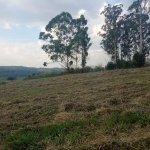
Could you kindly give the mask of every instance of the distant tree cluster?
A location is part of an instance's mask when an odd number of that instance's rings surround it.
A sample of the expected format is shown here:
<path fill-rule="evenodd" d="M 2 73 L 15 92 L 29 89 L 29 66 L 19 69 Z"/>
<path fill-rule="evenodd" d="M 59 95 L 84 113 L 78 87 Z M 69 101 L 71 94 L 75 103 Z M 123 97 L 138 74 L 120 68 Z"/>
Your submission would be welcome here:
<path fill-rule="evenodd" d="M 134 66 L 139 67 L 143 66 L 147 57 L 149 56 L 150 46 L 150 1 L 148 0 L 134 0 L 134 1 L 128 9 L 127 13 L 123 15 L 122 16 L 123 6 L 122 4 L 118 4 L 113 6 L 109 5 L 105 7 L 104 11 L 100 12 L 105 16 L 105 23 L 102 27 L 103 33 L 99 32 L 99 34 L 102 38 L 102 40 L 100 44 L 103 49 L 109 54 L 112 56 L 112 60 L 116 65 L 118 61 L 118 60 L 125 61 L 129 61 L 129 62 L 133 60 Z"/>
<path fill-rule="evenodd" d="M 121 4 L 112 5 L 108 4 L 100 14 L 105 16 L 105 23 L 102 27 L 103 32 L 99 32 L 98 35 L 102 37 L 100 44 L 103 49 L 107 52 L 107 54 L 111 55 L 112 61 L 109 65 L 113 68 L 113 66 L 118 68 L 139 67 L 143 66 L 148 58 L 150 49 L 150 0 L 135 0 L 128 9 L 126 14 L 122 14 L 123 10 L 123 5 Z M 80 18 L 74 19 L 72 17 L 68 12 L 63 12 L 58 15 L 49 22 L 45 29 L 47 32 L 40 32 L 39 39 L 43 40 L 47 43 L 42 46 L 42 48 L 48 55 L 53 62 L 58 62 L 69 72 L 71 68 L 79 68 L 79 62 L 83 71 L 87 62 L 88 50 L 91 46 L 90 37 L 88 36 L 88 32 L 87 21 L 83 15 L 80 16 Z M 48 62 L 44 62 L 43 66 L 47 66 Z"/>

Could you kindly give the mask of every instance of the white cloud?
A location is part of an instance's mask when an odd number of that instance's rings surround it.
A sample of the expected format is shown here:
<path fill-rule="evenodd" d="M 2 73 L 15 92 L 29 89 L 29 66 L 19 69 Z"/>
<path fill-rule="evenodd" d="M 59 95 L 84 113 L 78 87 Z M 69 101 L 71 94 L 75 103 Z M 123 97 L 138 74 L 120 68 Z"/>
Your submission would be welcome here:
<path fill-rule="evenodd" d="M 34 42 L 36 43 L 0 43 L 1 51 L 1 53 L 4 55 L 0 55 L 0 64 L 6 66 L 12 66 L 16 65 L 23 66 L 26 64 L 26 66 L 30 66 L 31 67 L 33 66 L 38 67 L 42 67 L 43 62 L 45 61 L 49 61 L 49 59 L 46 53 L 43 51 L 42 50 L 38 43 Z"/>
<path fill-rule="evenodd" d="M 12 29 L 13 31 L 13 26 L 17 26 L 21 25 L 29 27 L 34 27 L 38 28 L 42 31 L 45 31 L 45 27 L 52 18 L 64 11 L 71 13 L 73 17 L 78 17 L 83 13 L 88 21 L 89 35 L 91 37 L 92 45 L 89 51 L 89 60 L 88 65 L 96 65 L 99 63 L 105 64 L 109 60 L 109 56 L 107 56 L 101 48 L 99 44 L 101 39 L 97 34 L 99 31 L 103 31 L 100 29 L 104 22 L 104 16 L 99 13 L 104 9 L 104 5 L 106 5 L 106 0 L 96 0 L 92 1 L 82 0 L 4 0 L 6 1 L 0 0 L 0 27 L 7 29 Z M 32 66 L 41 67 L 44 61 L 50 61 L 47 55 L 44 51 L 42 51 L 41 46 L 44 42 L 40 41 L 32 43 L 27 39 L 26 43 L 15 43 L 9 42 L 7 38 L 0 40 L 1 53 L 0 58 L 0 65 L 15 65 Z M 123 0 L 121 1 L 124 5 L 126 10 L 131 2 L 130 0 Z M 109 0 L 107 1 L 115 4 L 116 0 Z M 50 67 L 58 66 L 56 64 L 51 64 Z M 3 36 L 1 33 L 1 39 Z M 11 40 L 10 38 L 8 34 L 9 40 Z M 5 44 L 4 41 L 8 41 Z"/>

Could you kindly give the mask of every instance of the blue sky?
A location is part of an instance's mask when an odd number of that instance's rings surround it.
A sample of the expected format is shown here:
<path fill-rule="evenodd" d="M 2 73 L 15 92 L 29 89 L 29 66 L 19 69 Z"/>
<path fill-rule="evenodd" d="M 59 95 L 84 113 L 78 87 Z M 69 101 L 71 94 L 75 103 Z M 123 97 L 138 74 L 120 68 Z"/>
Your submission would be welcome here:
<path fill-rule="evenodd" d="M 95 0 L 91 1 L 83 0 L 25 0 L 0 0 L 0 49 L 1 53 L 0 58 L 0 66 L 20 66 L 39 67 L 43 67 L 42 65 L 44 61 L 50 61 L 47 55 L 41 48 L 42 42 L 38 39 L 40 31 L 43 31 L 48 22 L 54 17 L 63 11 L 68 11 L 75 19 L 82 14 L 84 14 L 88 21 L 89 35 L 93 44 L 89 51 L 88 65 L 93 66 L 103 64 L 101 65 L 105 65 L 109 60 L 109 56 L 100 48 L 99 44 L 101 39 L 97 35 L 104 21 L 104 17 L 99 15 L 100 11 L 106 3 L 112 3 L 110 4 L 120 3 L 120 2 L 124 4 L 124 9 L 125 11 L 134 0 L 121 0 L 123 1 L 115 0 Z M 56 63 L 48 65 L 50 67 L 61 67 Z"/>
<path fill-rule="evenodd" d="M 10 25 L 11 29 L 5 29 L 1 27 L 0 30 L 0 34 L 2 39 L 8 42 L 14 42 L 12 43 L 17 42 L 36 42 L 38 38 L 39 34 L 40 30 L 41 31 L 39 27 L 28 27 L 24 25 L 20 25 L 18 26 L 11 26 Z"/>

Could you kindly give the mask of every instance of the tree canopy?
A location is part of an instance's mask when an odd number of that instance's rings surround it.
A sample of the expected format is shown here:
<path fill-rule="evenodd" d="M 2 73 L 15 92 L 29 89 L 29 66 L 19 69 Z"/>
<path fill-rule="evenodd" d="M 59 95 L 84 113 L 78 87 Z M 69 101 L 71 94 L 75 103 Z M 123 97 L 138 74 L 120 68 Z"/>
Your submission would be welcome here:
<path fill-rule="evenodd" d="M 122 14 L 122 10 L 123 6 L 122 4 L 113 5 L 112 7 L 109 3 L 105 8 L 104 11 L 100 12 L 105 16 L 105 23 L 102 27 L 103 32 L 105 33 L 99 33 L 99 34 L 102 38 L 102 40 L 100 44 L 103 49 L 109 54 L 112 56 L 112 60 L 113 60 L 115 64 L 119 58 L 120 59 L 131 60 L 136 52 L 138 52 L 142 53 L 145 57 L 149 56 L 150 46 L 150 5 L 148 4 L 149 0 L 134 0 L 134 1 L 128 9 L 126 14 Z M 111 41 L 113 42 L 108 42 Z"/>
<path fill-rule="evenodd" d="M 39 39 L 43 40 L 47 43 L 42 46 L 42 48 L 49 56 L 52 61 L 58 62 L 69 71 L 70 66 L 72 66 L 76 60 L 77 63 L 77 55 L 81 55 L 81 67 L 85 67 L 86 62 L 86 58 L 88 54 L 88 50 L 91 45 L 90 40 L 88 36 L 88 27 L 86 27 L 87 23 L 87 21 L 84 16 L 85 15 L 81 15 L 81 17 L 77 19 L 73 19 L 71 15 L 67 12 L 62 12 L 62 13 L 58 15 L 49 22 L 45 29 L 47 31 L 45 32 L 41 32 L 39 36 Z M 45 61 L 44 63 L 45 67 L 47 64 Z"/>

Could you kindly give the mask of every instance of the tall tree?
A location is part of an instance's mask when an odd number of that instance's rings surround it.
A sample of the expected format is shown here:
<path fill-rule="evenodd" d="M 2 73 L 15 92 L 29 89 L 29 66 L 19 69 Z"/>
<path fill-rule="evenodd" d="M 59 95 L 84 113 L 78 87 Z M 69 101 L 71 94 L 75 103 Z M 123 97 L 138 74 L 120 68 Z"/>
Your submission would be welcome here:
<path fill-rule="evenodd" d="M 43 45 L 42 48 L 49 56 L 52 61 L 54 61 L 58 62 L 67 69 L 68 72 L 69 70 L 70 64 L 71 66 L 73 62 L 72 59 L 74 58 L 73 55 L 72 43 L 73 35 L 73 30 L 72 17 L 69 13 L 65 12 L 62 12 L 62 13 L 58 15 L 49 22 L 45 29 L 47 31 L 45 32 L 41 32 L 39 36 L 39 39 L 41 39 L 47 42 L 47 44 Z"/>
<path fill-rule="evenodd" d="M 133 53 L 136 48 L 135 47 L 136 44 L 135 43 L 136 40 L 135 39 L 136 30 L 134 30 L 136 27 L 137 26 L 134 21 L 133 21 L 128 17 L 131 15 L 124 15 L 119 21 L 117 25 L 118 25 L 119 32 L 120 34 L 118 35 L 120 35 L 119 39 L 121 55 L 121 59 L 130 60 L 131 60 Z"/>
<path fill-rule="evenodd" d="M 150 0 L 135 0 L 129 8 L 128 10 L 133 14 L 134 14 L 134 17 L 137 22 L 136 23 L 138 24 L 139 38 L 140 36 L 139 41 L 139 50 L 142 54 L 143 52 L 143 38 L 144 34 L 143 36 L 144 32 L 143 34 L 144 30 L 143 32 L 145 24 L 145 23 L 147 20 L 145 22 L 145 17 L 148 17 L 149 12 L 150 14 Z M 148 19 L 150 18 L 146 18 Z"/>
<path fill-rule="evenodd" d="M 116 5 L 112 6 L 109 3 L 108 6 L 105 6 L 104 11 L 100 12 L 105 16 L 105 25 L 102 26 L 102 30 L 106 33 L 100 33 L 99 31 L 99 35 L 103 38 L 101 43 L 100 44 L 103 49 L 104 47 L 104 49 L 107 53 L 112 55 L 112 59 L 113 59 L 115 64 L 116 64 L 118 55 L 119 55 L 119 51 L 118 48 L 119 50 L 118 43 L 119 37 L 118 32 L 119 32 L 118 28 L 117 23 L 119 20 L 120 16 L 122 12 L 122 9 L 123 5 L 121 4 Z"/>
<path fill-rule="evenodd" d="M 88 27 L 85 25 L 87 25 L 87 21 L 84 16 L 85 15 L 81 15 L 80 18 L 76 19 L 73 20 L 73 22 L 75 26 L 75 36 L 73 42 L 74 40 L 74 44 L 76 51 L 76 53 L 79 54 L 78 56 L 80 55 L 81 57 L 81 63 L 82 69 L 85 67 L 86 63 L 86 59 L 88 55 L 88 50 L 92 44 L 91 42 L 90 44 L 90 40 L 91 40 L 89 36 L 88 35 Z M 77 56 L 76 54 L 76 63 L 79 58 L 77 57 Z"/>

